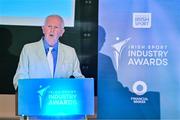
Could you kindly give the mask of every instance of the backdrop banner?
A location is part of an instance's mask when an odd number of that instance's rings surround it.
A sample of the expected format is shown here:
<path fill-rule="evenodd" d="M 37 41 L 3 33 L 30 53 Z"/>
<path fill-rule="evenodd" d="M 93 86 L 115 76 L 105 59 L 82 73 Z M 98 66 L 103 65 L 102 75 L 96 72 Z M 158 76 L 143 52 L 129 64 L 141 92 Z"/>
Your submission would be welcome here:
<path fill-rule="evenodd" d="M 180 53 L 180 39 L 180 15 L 180 7 L 177 3 L 180 1 L 176 0 L 167 1 L 161 0 L 99 0 L 99 18 L 98 41 L 98 114 L 98 118 L 116 118 L 131 119 L 135 118 L 148 119 L 180 119 L 180 73 L 180 56 L 176 54 Z"/>

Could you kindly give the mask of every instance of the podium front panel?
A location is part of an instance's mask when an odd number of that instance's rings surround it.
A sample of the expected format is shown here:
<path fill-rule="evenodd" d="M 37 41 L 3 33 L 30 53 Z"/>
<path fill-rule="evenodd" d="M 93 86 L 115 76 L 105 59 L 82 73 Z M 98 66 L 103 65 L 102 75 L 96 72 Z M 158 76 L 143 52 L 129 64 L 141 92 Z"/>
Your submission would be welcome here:
<path fill-rule="evenodd" d="M 94 113 L 94 80 L 91 78 L 83 78 L 67 79 L 65 78 L 61 79 L 57 78 L 59 79 L 22 79 L 18 81 L 18 115 L 31 116 L 65 116 L 86 115 L 93 115 Z"/>

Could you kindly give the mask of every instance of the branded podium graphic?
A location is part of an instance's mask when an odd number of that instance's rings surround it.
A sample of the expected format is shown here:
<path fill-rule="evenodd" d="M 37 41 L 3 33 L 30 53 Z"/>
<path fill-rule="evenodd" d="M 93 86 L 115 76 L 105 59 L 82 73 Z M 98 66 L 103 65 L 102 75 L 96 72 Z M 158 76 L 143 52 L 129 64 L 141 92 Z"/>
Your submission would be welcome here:
<path fill-rule="evenodd" d="M 18 81 L 18 115 L 23 116 L 74 116 L 85 115 L 83 116 L 90 115 L 94 115 L 94 80 L 91 78 L 77 78 L 73 79 L 65 78 L 61 79 L 57 78 L 58 79 L 23 79 Z"/>

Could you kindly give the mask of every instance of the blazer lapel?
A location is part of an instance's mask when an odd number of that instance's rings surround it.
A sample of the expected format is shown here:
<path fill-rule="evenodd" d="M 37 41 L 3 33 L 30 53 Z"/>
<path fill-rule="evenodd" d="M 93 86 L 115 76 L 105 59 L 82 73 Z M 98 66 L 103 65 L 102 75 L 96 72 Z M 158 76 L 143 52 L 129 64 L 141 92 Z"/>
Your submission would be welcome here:
<path fill-rule="evenodd" d="M 48 63 L 46 56 L 45 49 L 44 50 L 43 40 L 42 39 L 38 42 L 37 46 L 38 44 L 37 48 L 39 48 L 39 50 L 37 50 L 38 54 L 39 57 L 41 61 L 42 61 L 40 66 L 44 66 L 45 69 L 42 71 L 42 73 L 47 74 L 50 76 L 51 76 L 51 75 Z"/>
<path fill-rule="evenodd" d="M 63 63 L 64 58 L 64 54 L 63 49 L 61 43 L 58 44 L 58 49 L 57 60 L 55 72 L 54 76 L 56 77 L 61 70 Z"/>

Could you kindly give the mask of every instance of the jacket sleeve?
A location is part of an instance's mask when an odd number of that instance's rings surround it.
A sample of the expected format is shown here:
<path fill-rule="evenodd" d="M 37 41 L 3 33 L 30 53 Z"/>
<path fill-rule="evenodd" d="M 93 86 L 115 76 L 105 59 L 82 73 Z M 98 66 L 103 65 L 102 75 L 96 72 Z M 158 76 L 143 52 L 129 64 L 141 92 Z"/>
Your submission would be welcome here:
<path fill-rule="evenodd" d="M 78 58 L 74 49 L 73 50 L 73 57 L 74 61 L 73 59 L 74 64 L 73 69 L 73 76 L 76 78 L 84 78 L 84 77 L 81 72 L 80 68 L 80 64 Z"/>
<path fill-rule="evenodd" d="M 28 51 L 26 50 L 28 50 L 26 45 L 25 45 L 22 50 L 21 52 L 19 61 L 17 69 L 15 75 L 13 79 L 14 88 L 17 89 L 18 85 L 18 80 L 20 79 L 24 79 L 29 78 L 28 71 L 28 65 L 29 67 L 28 62 L 28 53 L 27 55 Z"/>

